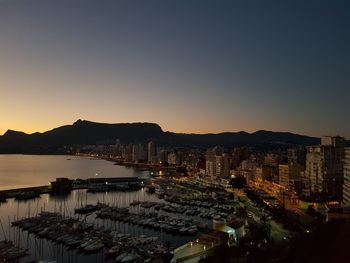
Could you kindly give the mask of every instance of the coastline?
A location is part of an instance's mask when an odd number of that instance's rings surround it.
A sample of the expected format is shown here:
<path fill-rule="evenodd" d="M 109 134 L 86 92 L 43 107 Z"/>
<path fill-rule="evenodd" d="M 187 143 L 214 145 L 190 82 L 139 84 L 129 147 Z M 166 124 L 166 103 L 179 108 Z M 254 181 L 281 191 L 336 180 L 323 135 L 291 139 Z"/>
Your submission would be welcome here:
<path fill-rule="evenodd" d="M 141 171 L 152 171 L 156 172 L 163 171 L 172 172 L 176 173 L 178 168 L 182 167 L 180 166 L 164 166 L 157 164 L 150 164 L 146 162 L 140 162 L 140 163 L 121 161 L 120 159 L 108 156 L 100 156 L 85 154 L 75 154 L 71 156 L 79 156 L 92 158 L 104 160 L 112 162 L 116 165 L 127 167 L 129 167 L 137 169 Z"/>
<path fill-rule="evenodd" d="M 121 161 L 120 159 L 108 156 L 101 156 L 85 154 L 38 154 L 41 156 L 65 156 L 69 159 L 69 156 L 74 156 L 88 158 L 92 160 L 103 160 L 111 162 L 115 165 L 136 169 L 140 171 L 148 171 L 155 174 L 154 176 L 156 177 L 160 174 L 166 174 L 178 175 L 177 169 L 181 166 L 164 166 L 157 164 L 151 164 L 144 162 L 140 163 L 130 162 Z M 12 198 L 20 192 L 31 192 L 29 191 L 37 192 L 41 194 L 50 193 L 50 185 L 36 185 L 38 186 L 33 186 L 5 189 L 0 189 L 0 197 Z M 37 154 L 22 154 L 25 155 L 39 155 Z"/>
<path fill-rule="evenodd" d="M 1 153 L 0 156 L 14 155 L 25 156 L 61 156 L 67 158 L 67 161 L 70 160 L 70 157 L 79 157 L 90 158 L 90 160 L 103 160 L 107 161 L 112 162 L 117 165 L 123 166 L 127 168 L 134 168 L 140 171 L 150 171 L 149 167 L 142 166 L 142 167 L 136 164 L 128 163 L 116 162 L 115 158 L 111 158 L 107 156 L 93 156 L 86 154 L 71 154 L 67 153 L 63 154 L 19 154 L 16 153 L 14 154 L 9 154 Z M 50 188 L 50 184 L 45 185 L 45 184 L 30 185 L 26 185 L 12 186 L 8 188 L 0 189 L 0 200 L 3 198 L 12 198 L 16 195 L 21 192 L 36 192 L 42 194 L 49 193 L 51 192 Z M 76 186 L 72 190 L 81 189 L 83 187 Z M 74 178 L 75 180 L 80 178 Z M 133 176 L 136 177 L 138 176 Z"/>

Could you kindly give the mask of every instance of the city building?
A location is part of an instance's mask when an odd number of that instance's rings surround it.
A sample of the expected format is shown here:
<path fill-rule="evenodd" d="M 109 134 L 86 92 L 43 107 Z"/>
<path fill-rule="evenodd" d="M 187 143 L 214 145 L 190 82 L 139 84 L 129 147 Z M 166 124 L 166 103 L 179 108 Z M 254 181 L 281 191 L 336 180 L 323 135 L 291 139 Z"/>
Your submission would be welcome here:
<path fill-rule="evenodd" d="M 133 158 L 132 154 L 133 152 L 133 146 L 131 145 L 123 145 L 125 146 L 121 147 L 121 155 L 123 160 L 127 162 L 131 162 Z"/>
<path fill-rule="evenodd" d="M 147 154 L 145 148 L 142 144 L 134 144 L 132 147 L 132 161 L 135 162 L 145 161 L 147 158 Z"/>
<path fill-rule="evenodd" d="M 235 148 L 233 152 L 230 160 L 230 164 L 231 168 L 236 169 L 242 162 L 243 161 L 248 159 L 250 154 L 250 153 L 249 149 L 245 147 L 240 147 L 242 148 Z"/>
<path fill-rule="evenodd" d="M 289 168 L 289 189 L 294 192 L 298 195 L 302 195 L 303 189 L 303 178 L 305 169 L 306 161 L 306 150 L 303 146 L 298 148 L 294 149 L 288 149 L 287 152 L 287 156 Z"/>
<path fill-rule="evenodd" d="M 279 164 L 279 184 L 284 187 L 288 189 L 289 187 L 289 182 L 290 176 L 289 165 L 287 164 Z"/>
<path fill-rule="evenodd" d="M 303 186 L 303 182 L 302 180 L 304 173 L 305 169 L 305 165 L 302 165 L 298 163 L 291 162 L 290 164 L 289 162 L 289 190 L 293 191 L 294 192 L 299 196 L 302 195 Z"/>
<path fill-rule="evenodd" d="M 278 166 L 264 165 L 261 166 L 256 168 L 255 173 L 256 179 L 264 181 L 273 181 L 277 183 L 279 183 L 278 178 L 279 171 L 278 170 Z"/>
<path fill-rule="evenodd" d="M 342 191 L 344 175 L 343 172 L 344 145 L 345 139 L 341 137 L 333 137 L 327 136 L 322 138 L 322 145 L 307 147 L 306 164 L 306 168 L 304 178 L 304 187 L 303 194 L 310 197 L 322 197 L 334 199 L 342 199 Z"/>
<path fill-rule="evenodd" d="M 287 154 L 288 162 L 289 164 L 294 163 L 296 163 L 300 165 L 305 166 L 306 160 L 306 150 L 303 146 L 303 148 L 299 148 L 295 149 L 293 148 L 287 150 Z"/>
<path fill-rule="evenodd" d="M 157 150 L 156 143 L 154 141 L 150 141 L 148 144 L 148 157 L 147 159 L 149 163 L 156 163 L 157 161 Z"/>
<path fill-rule="evenodd" d="M 165 149 L 160 149 L 157 154 L 157 160 L 159 164 L 165 164 L 168 160 L 168 151 Z"/>
<path fill-rule="evenodd" d="M 206 174 L 211 177 L 215 177 L 228 178 L 229 176 L 229 170 L 230 172 L 229 166 L 228 155 L 225 153 L 223 148 L 219 146 L 217 146 L 212 149 L 208 149 L 206 156 Z"/>
<path fill-rule="evenodd" d="M 302 193 L 302 175 L 305 167 L 295 162 L 291 161 L 290 163 L 286 164 L 280 164 L 279 167 L 279 184 L 284 187 L 288 190 L 289 190 L 296 193 L 296 194 L 301 195 Z"/>
<path fill-rule="evenodd" d="M 180 165 L 182 160 L 182 154 L 178 152 L 173 152 L 175 151 L 168 153 L 167 161 L 169 165 Z"/>
<path fill-rule="evenodd" d="M 344 147 L 345 141 L 346 140 L 342 137 L 338 136 L 323 136 L 321 139 L 321 145 L 324 146 Z"/>
<path fill-rule="evenodd" d="M 274 166 L 278 166 L 279 162 L 280 164 L 281 156 L 279 155 L 274 153 L 271 153 L 267 154 L 264 158 L 264 164 L 267 165 Z"/>
<path fill-rule="evenodd" d="M 344 168 L 344 174 L 343 193 L 343 206 L 348 207 L 350 208 L 350 148 L 345 148 Z"/>

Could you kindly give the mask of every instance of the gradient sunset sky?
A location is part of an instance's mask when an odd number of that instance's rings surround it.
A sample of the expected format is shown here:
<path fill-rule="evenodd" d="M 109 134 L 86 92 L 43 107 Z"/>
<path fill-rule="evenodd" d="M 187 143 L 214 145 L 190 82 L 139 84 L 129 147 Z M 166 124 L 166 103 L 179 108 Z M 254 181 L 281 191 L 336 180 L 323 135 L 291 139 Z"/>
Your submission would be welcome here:
<path fill-rule="evenodd" d="M 164 130 L 201 133 L 244 130 L 250 132 L 262 129 L 278 131 L 288 131 L 310 135 L 342 135 L 350 139 L 350 1 L 217 1 L 194 0 L 161 1 L 41 0 L 0 0 L 0 135 L 10 128 L 27 132 L 43 131 L 81 119 L 102 122 L 157 122 Z"/>

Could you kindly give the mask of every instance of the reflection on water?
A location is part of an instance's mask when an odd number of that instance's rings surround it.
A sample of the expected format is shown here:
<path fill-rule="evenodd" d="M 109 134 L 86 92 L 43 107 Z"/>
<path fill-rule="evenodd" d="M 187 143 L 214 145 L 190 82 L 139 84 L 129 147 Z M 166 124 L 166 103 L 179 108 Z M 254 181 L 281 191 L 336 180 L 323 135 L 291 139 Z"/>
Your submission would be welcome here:
<path fill-rule="evenodd" d="M 21 262 L 27 262 L 36 259 L 54 259 L 58 262 L 104 262 L 104 256 L 103 251 L 97 254 L 91 255 L 80 254 L 75 250 L 68 250 L 62 246 L 43 239 L 37 239 L 32 235 L 10 226 L 10 222 L 25 217 L 37 215 L 41 211 L 45 211 L 58 212 L 66 216 L 74 216 L 74 209 L 89 204 L 95 204 L 99 201 L 113 206 L 122 207 L 126 207 L 135 200 L 142 201 L 150 201 L 165 202 L 159 199 L 154 195 L 150 195 L 143 190 L 132 192 L 87 193 L 87 190 L 76 190 L 65 196 L 52 196 L 45 194 L 39 198 L 27 201 L 16 201 L 10 198 L 6 203 L 0 204 L 0 218 L 2 227 L 0 230 L 0 240 L 6 238 L 23 247 L 28 248 L 31 255 L 21 260 Z M 85 220 L 90 223 L 94 223 L 96 227 L 103 227 L 109 229 L 117 230 L 122 233 L 128 233 L 135 237 L 143 234 L 149 236 L 158 236 L 161 241 L 166 242 L 168 241 L 177 246 L 186 243 L 195 237 L 181 236 L 175 236 L 166 233 L 127 224 L 120 222 L 113 222 L 108 220 L 96 219 L 94 214 L 87 216 L 80 216 L 80 218 Z M 132 211 L 136 213 L 140 207 L 132 207 Z M 174 217 L 181 217 L 181 215 L 174 215 Z"/>
<path fill-rule="evenodd" d="M 111 162 L 103 160 L 93 159 L 86 157 L 73 156 L 55 155 L 0 155 L 0 190 L 45 185 L 59 177 L 65 177 L 73 179 L 83 179 L 95 177 L 126 177 L 146 175 L 148 172 L 142 172 L 134 169 L 116 165 Z"/>

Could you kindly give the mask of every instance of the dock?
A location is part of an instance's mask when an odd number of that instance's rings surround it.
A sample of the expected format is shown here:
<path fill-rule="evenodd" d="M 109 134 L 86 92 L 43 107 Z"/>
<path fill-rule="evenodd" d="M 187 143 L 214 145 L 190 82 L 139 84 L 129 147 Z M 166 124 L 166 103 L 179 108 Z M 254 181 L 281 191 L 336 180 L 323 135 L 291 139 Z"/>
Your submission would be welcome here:
<path fill-rule="evenodd" d="M 124 185 L 131 186 L 131 189 L 136 189 L 135 186 L 140 186 L 140 187 L 144 185 L 144 180 L 137 177 L 110 177 L 100 178 L 94 177 L 96 178 L 80 179 L 72 180 L 72 185 L 69 191 L 73 190 L 82 189 L 89 189 L 91 186 L 94 187 L 101 185 L 108 185 L 110 189 L 111 187 L 115 190 L 120 189 L 117 187 L 112 187 L 118 185 Z M 58 179 L 62 180 L 63 178 L 57 178 L 56 182 L 52 182 L 48 185 L 28 187 L 21 188 L 0 190 L 0 200 L 6 201 L 6 199 L 11 198 L 15 198 L 19 195 L 30 193 L 39 194 L 53 193 L 57 193 L 59 189 L 53 189 L 52 185 L 57 185 L 56 183 Z M 127 190 L 129 189 L 123 186 L 123 190 Z M 66 185 L 64 185 L 65 189 L 66 190 Z M 64 191 L 62 192 L 68 192 Z"/>

